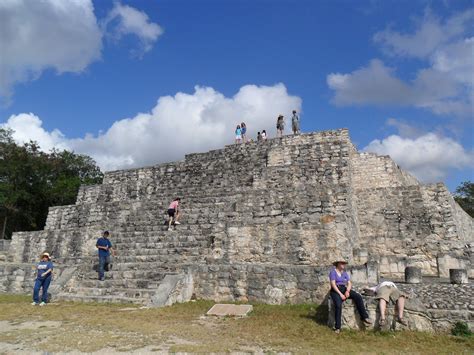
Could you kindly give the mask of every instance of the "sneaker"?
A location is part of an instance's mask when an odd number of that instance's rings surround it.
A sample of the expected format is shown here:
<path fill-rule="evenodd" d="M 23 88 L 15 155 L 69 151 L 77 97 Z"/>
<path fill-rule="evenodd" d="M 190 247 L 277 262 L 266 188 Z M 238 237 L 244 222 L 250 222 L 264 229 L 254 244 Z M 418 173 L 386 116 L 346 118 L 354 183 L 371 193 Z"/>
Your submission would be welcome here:
<path fill-rule="evenodd" d="M 340 334 L 340 329 L 335 329 L 334 332 L 336 334 Z"/>
<path fill-rule="evenodd" d="M 97 280 L 101 281 L 105 281 L 105 278 L 100 278 Z"/>
<path fill-rule="evenodd" d="M 172 231 L 172 228 L 168 228 L 168 231 Z"/>
<path fill-rule="evenodd" d="M 46 306 L 46 303 L 45 302 L 41 302 L 39 305 L 39 306 L 43 307 L 41 306 Z"/>
<path fill-rule="evenodd" d="M 35 302 L 32 302 L 31 304 L 32 306 L 36 306 L 39 304 Z"/>
<path fill-rule="evenodd" d="M 402 318 L 398 317 L 397 318 L 397 322 L 405 326 L 408 326 L 408 322 Z"/>
<path fill-rule="evenodd" d="M 372 321 L 368 318 L 364 319 L 361 321 L 366 325 L 371 325 L 372 323 Z"/>
<path fill-rule="evenodd" d="M 383 320 L 382 317 L 379 321 L 379 326 L 383 327 L 386 323 L 386 321 L 383 317 Z"/>
<path fill-rule="evenodd" d="M 180 225 L 181 223 L 177 221 L 175 221 L 174 224 L 176 225 Z"/>

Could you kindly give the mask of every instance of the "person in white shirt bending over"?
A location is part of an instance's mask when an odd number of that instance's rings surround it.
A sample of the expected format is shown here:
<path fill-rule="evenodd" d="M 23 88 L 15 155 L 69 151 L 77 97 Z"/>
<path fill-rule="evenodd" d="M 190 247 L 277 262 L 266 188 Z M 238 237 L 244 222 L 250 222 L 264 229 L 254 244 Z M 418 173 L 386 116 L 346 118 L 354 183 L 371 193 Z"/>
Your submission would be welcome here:
<path fill-rule="evenodd" d="M 375 293 L 377 299 L 379 299 L 379 303 L 380 317 L 379 324 L 382 328 L 386 323 L 385 314 L 387 303 L 391 301 L 396 304 L 398 311 L 397 322 L 403 325 L 407 326 L 408 324 L 403 317 L 405 302 L 407 295 L 398 289 L 394 283 L 390 281 L 384 281 L 374 287 L 369 288 L 369 290 Z"/>

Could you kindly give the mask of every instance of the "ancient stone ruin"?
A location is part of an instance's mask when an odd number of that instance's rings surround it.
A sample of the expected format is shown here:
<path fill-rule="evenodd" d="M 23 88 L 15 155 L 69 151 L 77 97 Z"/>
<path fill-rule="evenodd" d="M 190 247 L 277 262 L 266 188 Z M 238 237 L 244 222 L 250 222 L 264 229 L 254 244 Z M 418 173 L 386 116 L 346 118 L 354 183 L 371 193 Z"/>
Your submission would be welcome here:
<path fill-rule="evenodd" d="M 353 278 L 357 286 L 377 283 L 379 279 L 403 280 L 406 266 L 414 266 L 422 269 L 423 283 L 401 285 L 413 294 L 411 316 L 413 328 L 428 329 L 442 328 L 459 319 L 470 320 L 473 316 L 473 305 L 469 298 L 453 297 L 453 294 L 472 294 L 473 284 L 451 285 L 448 280 L 450 269 L 465 269 L 472 278 L 473 220 L 455 202 L 444 184 L 424 185 L 402 170 L 387 156 L 358 152 L 350 140 L 348 130 L 340 129 L 230 146 L 205 153 L 187 155 L 183 161 L 130 170 L 107 172 L 102 185 L 81 187 L 75 205 L 51 207 L 44 231 L 15 233 L 0 265 L 1 292 L 30 292 L 33 279 L 31 265 L 42 251 L 49 251 L 54 257 L 57 274 L 51 290 L 55 299 L 86 301 L 125 302 L 165 305 L 189 300 L 193 297 L 223 301 L 243 301 L 273 303 L 323 303 L 328 291 L 328 272 L 332 261 L 342 257 L 350 260 Z M 118 254 L 104 282 L 97 282 L 95 241 L 105 229 L 109 230 Z M 183 223 L 170 233 L 164 224 L 169 203 L 176 195 L 182 198 Z"/>

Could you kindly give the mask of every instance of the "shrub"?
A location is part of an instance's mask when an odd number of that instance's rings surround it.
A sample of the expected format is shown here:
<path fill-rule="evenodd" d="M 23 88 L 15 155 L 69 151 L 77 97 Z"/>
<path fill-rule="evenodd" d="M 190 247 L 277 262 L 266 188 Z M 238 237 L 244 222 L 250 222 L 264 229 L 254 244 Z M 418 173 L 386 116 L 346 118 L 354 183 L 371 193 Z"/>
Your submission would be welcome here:
<path fill-rule="evenodd" d="M 469 328 L 467 324 L 467 323 L 459 321 L 455 323 L 451 331 L 452 335 L 457 336 L 461 336 L 468 337 L 472 335 L 472 331 Z"/>

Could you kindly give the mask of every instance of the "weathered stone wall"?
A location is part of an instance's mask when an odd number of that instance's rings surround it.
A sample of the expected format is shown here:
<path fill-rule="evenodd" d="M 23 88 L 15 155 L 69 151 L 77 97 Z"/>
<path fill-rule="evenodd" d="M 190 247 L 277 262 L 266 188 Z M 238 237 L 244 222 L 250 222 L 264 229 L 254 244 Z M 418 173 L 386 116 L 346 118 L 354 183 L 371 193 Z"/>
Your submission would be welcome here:
<path fill-rule="evenodd" d="M 327 291 L 327 274 L 332 261 L 341 258 L 352 260 L 355 283 L 375 283 L 379 274 L 370 271 L 380 268 L 380 274 L 401 277 L 407 265 L 421 266 L 425 274 L 446 276 L 449 268 L 455 266 L 472 267 L 473 221 L 454 201 L 443 184 L 423 186 L 401 169 L 389 158 L 356 151 L 346 130 L 335 130 L 231 146 L 205 153 L 187 155 L 183 161 L 136 169 L 107 172 L 102 185 L 81 187 L 75 205 L 51 207 L 44 231 L 15 233 L 10 248 L 8 265 L 1 264 L 0 280 L 10 280 L 7 291 L 23 292 L 31 286 L 23 275 L 42 251 L 49 251 L 54 257 L 59 269 L 74 270 L 61 278 L 62 297 L 66 299 L 132 302 L 149 302 L 154 299 L 168 305 L 157 292 L 164 289 L 163 280 L 192 280 L 193 285 L 174 298 L 181 299 L 193 289 L 198 297 L 231 300 L 247 300 L 274 303 L 320 302 Z M 103 230 L 111 231 L 111 239 L 118 252 L 105 282 L 100 283 L 94 270 L 95 242 Z M 165 225 L 167 205 L 176 196 L 182 197 L 182 224 L 170 233 Z"/>
<path fill-rule="evenodd" d="M 327 266 L 316 266 L 258 263 L 220 264 L 211 263 L 204 265 L 200 265 L 194 272 L 196 280 L 195 290 L 197 297 L 222 301 L 263 301 L 273 304 L 292 303 L 322 303 L 329 289 L 328 273 L 331 268 Z M 369 264 L 350 268 L 351 276 L 355 285 L 377 284 L 378 280 L 377 264 Z"/>
<path fill-rule="evenodd" d="M 474 289 L 474 284 L 454 285 L 448 283 L 429 282 L 411 285 L 400 283 L 396 285 L 409 296 L 405 304 L 404 318 L 409 326 L 404 326 L 395 321 L 398 314 L 395 306 L 392 302 L 387 306 L 386 315 L 386 324 L 381 329 L 379 325 L 380 313 L 378 306 L 379 301 L 372 296 L 363 296 L 372 324 L 369 328 L 362 323 L 353 303 L 350 301 L 343 303 L 342 328 L 355 329 L 380 329 L 384 330 L 405 329 L 424 331 L 449 331 L 457 321 L 461 321 L 467 323 L 470 329 L 474 329 L 474 306 L 471 300 L 471 296 Z M 326 302 L 329 306 L 328 313 L 328 323 L 329 327 L 334 327 L 334 312 L 332 302 L 329 297 Z"/>
<path fill-rule="evenodd" d="M 353 169 L 352 176 L 352 183 L 355 190 L 364 189 L 371 189 L 401 186 L 420 185 L 419 184 L 415 177 L 404 171 L 388 156 L 380 156 L 373 153 L 357 153 L 356 151 L 351 160 Z"/>

